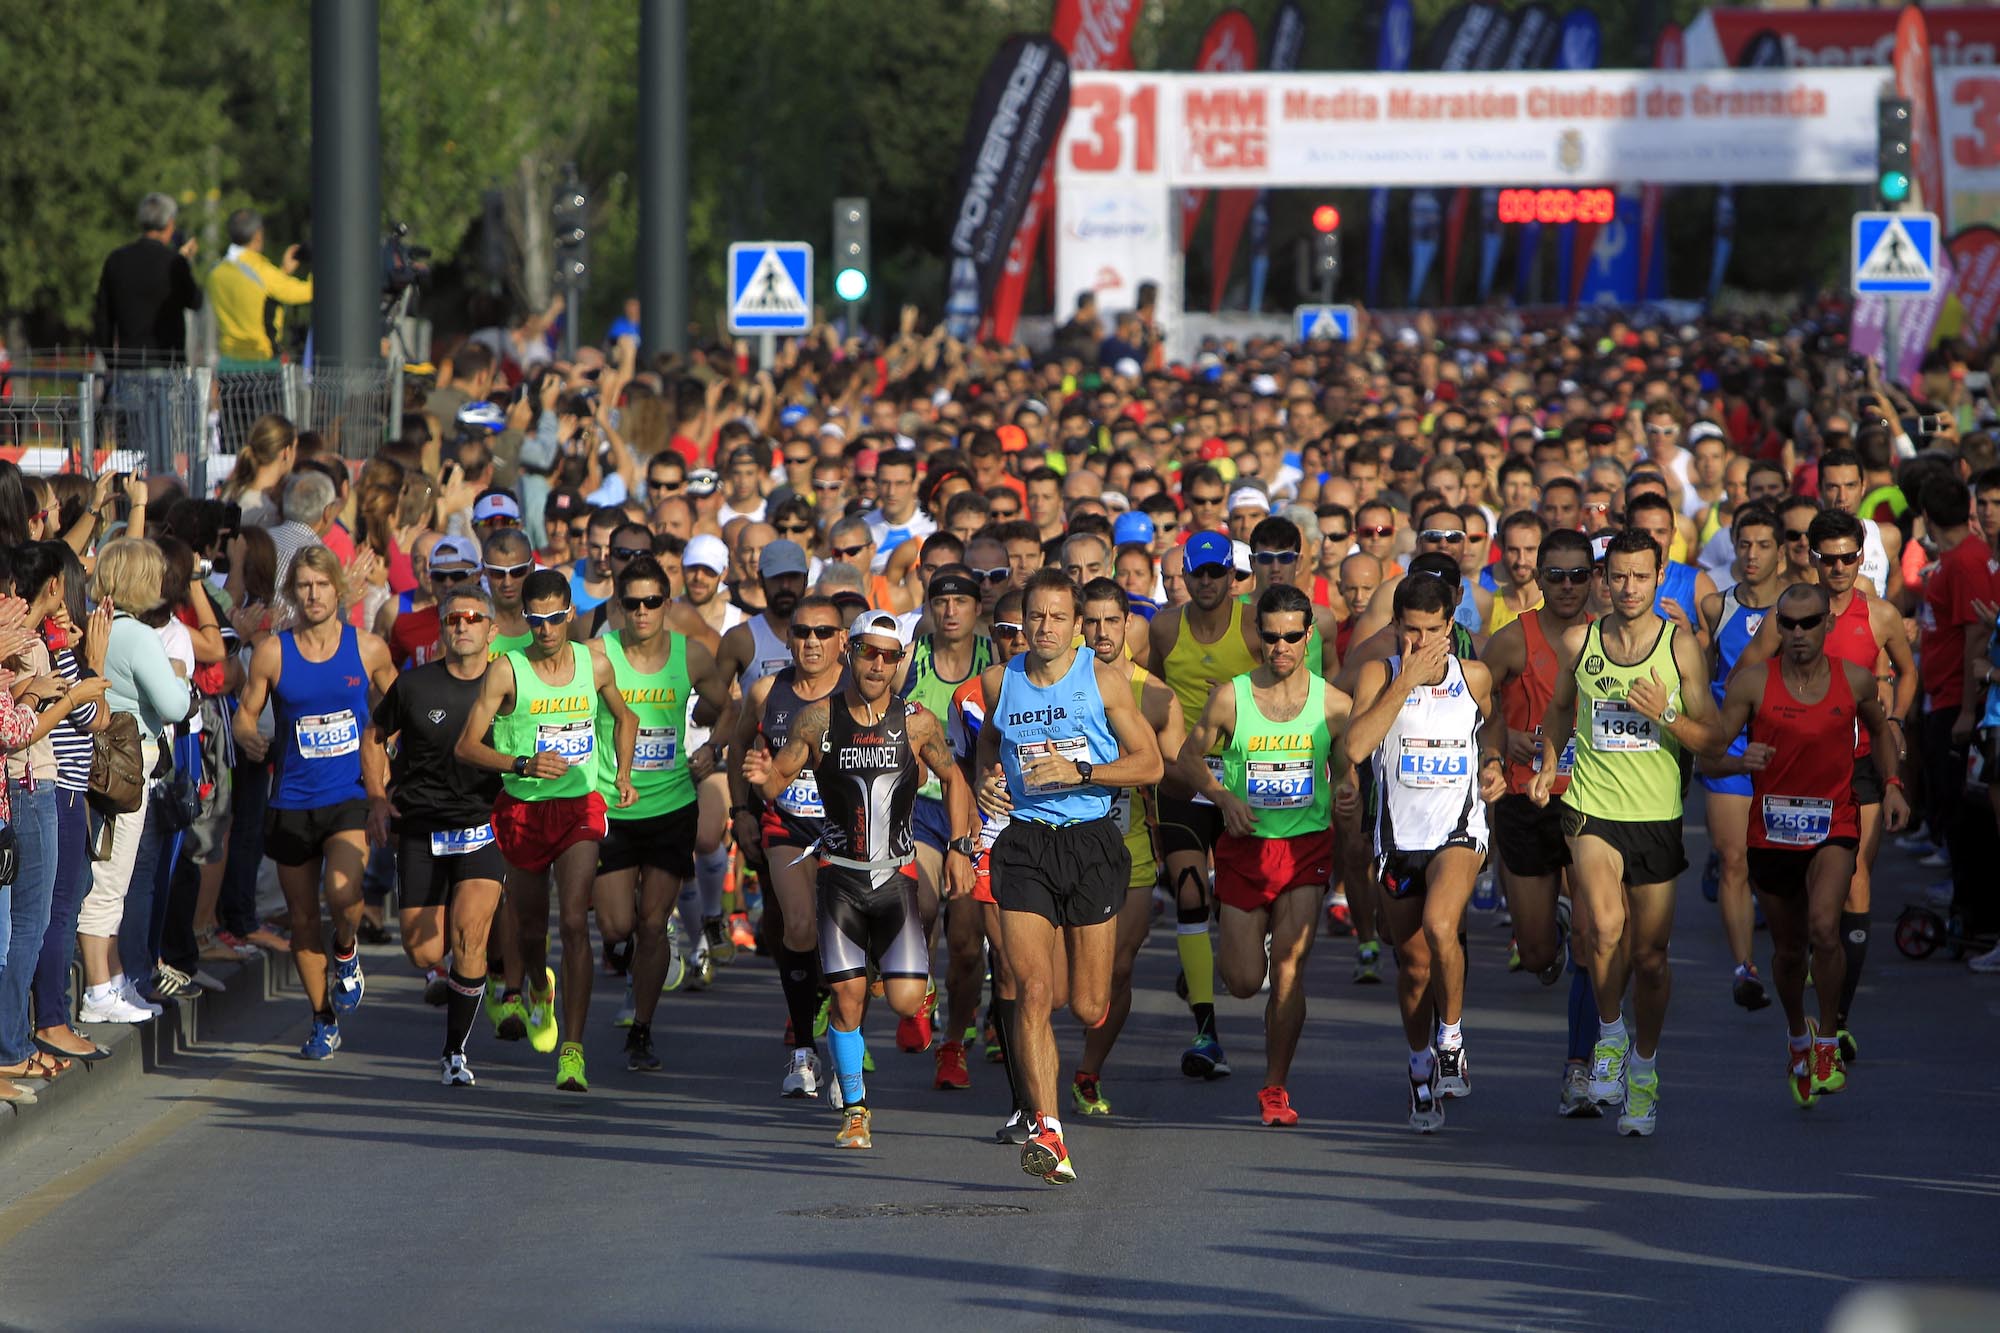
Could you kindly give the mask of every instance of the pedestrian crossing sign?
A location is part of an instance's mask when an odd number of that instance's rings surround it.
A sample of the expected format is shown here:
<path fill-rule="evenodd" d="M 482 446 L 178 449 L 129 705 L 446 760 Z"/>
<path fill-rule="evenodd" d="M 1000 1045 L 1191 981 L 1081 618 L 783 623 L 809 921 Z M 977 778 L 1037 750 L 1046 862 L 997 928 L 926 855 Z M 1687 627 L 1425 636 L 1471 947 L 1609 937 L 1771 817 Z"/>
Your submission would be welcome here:
<path fill-rule="evenodd" d="M 1305 343 L 1324 340 L 1349 341 L 1354 337 L 1355 311 L 1352 305 L 1314 304 L 1295 307 L 1292 326 L 1292 342 Z"/>
<path fill-rule="evenodd" d="M 1934 213 L 1858 212 L 1853 217 L 1852 271 L 1851 288 L 1856 295 L 1930 296 L 1936 293 L 1939 280 L 1939 223 Z"/>
<path fill-rule="evenodd" d="M 813 321 L 812 292 L 812 246 L 804 242 L 739 242 L 731 245 L 728 254 L 729 294 L 729 326 L 732 333 L 804 334 L 810 331 Z"/>

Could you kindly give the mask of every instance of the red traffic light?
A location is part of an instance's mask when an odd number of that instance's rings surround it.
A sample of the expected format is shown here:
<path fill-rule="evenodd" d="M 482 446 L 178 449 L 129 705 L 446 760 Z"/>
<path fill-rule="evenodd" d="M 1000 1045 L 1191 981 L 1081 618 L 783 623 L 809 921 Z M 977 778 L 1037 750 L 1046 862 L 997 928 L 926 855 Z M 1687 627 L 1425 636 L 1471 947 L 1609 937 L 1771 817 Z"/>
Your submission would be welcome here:
<path fill-rule="evenodd" d="M 1338 229 L 1340 222 L 1340 212 L 1335 206 L 1328 204 L 1321 204 L 1314 209 L 1312 215 L 1312 225 L 1319 232 L 1330 233 Z"/>

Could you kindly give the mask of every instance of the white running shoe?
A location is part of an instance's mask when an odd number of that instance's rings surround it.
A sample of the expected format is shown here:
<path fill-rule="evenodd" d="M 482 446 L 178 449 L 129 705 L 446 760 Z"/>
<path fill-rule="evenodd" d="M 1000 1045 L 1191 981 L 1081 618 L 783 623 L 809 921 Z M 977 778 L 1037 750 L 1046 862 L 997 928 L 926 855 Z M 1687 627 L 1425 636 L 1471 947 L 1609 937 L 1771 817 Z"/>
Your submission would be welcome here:
<path fill-rule="evenodd" d="M 620 1028 L 628 1028 L 632 1026 L 635 1016 L 635 1004 L 632 984 L 628 978 L 625 985 L 622 1002 L 613 1019 L 613 1026 Z"/>
<path fill-rule="evenodd" d="M 147 999 L 129 976 L 120 975 L 120 994 L 128 1004 L 147 1011 L 152 1017 L 164 1014 L 164 1007 Z"/>
<path fill-rule="evenodd" d="M 94 1000 L 87 993 L 80 1007 L 79 1021 L 86 1023 L 145 1023 L 156 1016 L 154 1012 L 130 1003 L 121 992 L 114 992 L 110 995 Z"/>
<path fill-rule="evenodd" d="M 476 1084 L 476 1079 L 465 1055 L 460 1052 L 440 1058 L 441 1075 L 441 1084 L 447 1086 L 472 1086 Z"/>
<path fill-rule="evenodd" d="M 1992 950 L 1968 959 L 1967 966 L 1973 971 L 1984 974 L 2000 974 L 2000 944 Z"/>
<path fill-rule="evenodd" d="M 817 1098 L 824 1083 L 823 1069 L 819 1056 L 812 1048 L 800 1047 L 793 1050 L 781 1086 L 781 1094 L 787 1098 Z"/>

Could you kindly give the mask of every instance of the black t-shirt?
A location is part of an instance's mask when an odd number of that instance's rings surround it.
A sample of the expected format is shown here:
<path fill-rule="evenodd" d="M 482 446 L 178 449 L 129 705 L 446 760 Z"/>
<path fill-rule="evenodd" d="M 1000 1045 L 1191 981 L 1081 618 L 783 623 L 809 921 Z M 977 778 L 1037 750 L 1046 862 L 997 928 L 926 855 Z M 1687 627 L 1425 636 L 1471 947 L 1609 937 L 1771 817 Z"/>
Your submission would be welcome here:
<path fill-rule="evenodd" d="M 441 660 L 420 666 L 399 675 L 373 714 L 373 722 L 386 736 L 401 733 L 391 764 L 391 796 L 401 816 L 395 830 L 402 835 L 423 835 L 446 829 L 470 828 L 487 823 L 502 787 L 501 775 L 466 764 L 455 757 L 454 748 L 481 689 L 481 679 L 459 680 Z"/>

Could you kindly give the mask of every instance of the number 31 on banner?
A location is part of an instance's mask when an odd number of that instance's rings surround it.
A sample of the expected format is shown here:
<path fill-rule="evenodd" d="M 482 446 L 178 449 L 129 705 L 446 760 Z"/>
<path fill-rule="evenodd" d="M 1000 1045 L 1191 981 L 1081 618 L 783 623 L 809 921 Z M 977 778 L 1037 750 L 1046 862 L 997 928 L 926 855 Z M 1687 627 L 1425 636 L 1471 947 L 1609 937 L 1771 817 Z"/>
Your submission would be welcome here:
<path fill-rule="evenodd" d="M 1157 171 L 1157 85 L 1148 82 L 1126 89 L 1115 83 L 1094 82 L 1073 87 L 1070 114 L 1072 124 L 1083 127 L 1071 132 L 1068 167 L 1077 173 L 1150 175 Z"/>

